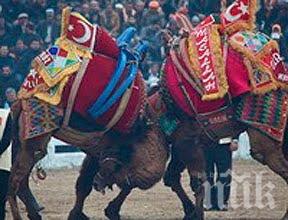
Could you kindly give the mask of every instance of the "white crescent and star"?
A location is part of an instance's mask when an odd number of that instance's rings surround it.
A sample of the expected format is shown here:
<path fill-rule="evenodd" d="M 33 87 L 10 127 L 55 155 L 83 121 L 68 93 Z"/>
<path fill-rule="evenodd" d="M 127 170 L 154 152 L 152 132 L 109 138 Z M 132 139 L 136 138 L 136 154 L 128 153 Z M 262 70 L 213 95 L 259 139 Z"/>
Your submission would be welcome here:
<path fill-rule="evenodd" d="M 232 22 L 239 20 L 242 16 L 250 12 L 248 10 L 249 6 L 247 5 L 245 5 L 241 0 L 240 5 L 239 7 L 238 5 L 238 9 L 242 10 L 240 11 L 242 12 L 234 16 L 231 14 L 232 7 L 233 9 L 235 6 L 233 3 L 229 8 L 228 6 L 227 10 L 225 14 L 225 17 L 227 21 Z"/>
<path fill-rule="evenodd" d="M 81 44 L 85 43 L 90 40 L 92 34 L 90 29 L 86 23 L 80 20 L 78 20 L 77 23 L 79 23 L 84 29 L 84 34 L 80 37 L 76 38 L 75 36 L 72 36 L 73 40 L 74 40 L 78 43 Z M 69 25 L 68 27 L 68 31 L 70 31 L 70 32 L 74 30 L 74 26 L 73 25 Z"/>

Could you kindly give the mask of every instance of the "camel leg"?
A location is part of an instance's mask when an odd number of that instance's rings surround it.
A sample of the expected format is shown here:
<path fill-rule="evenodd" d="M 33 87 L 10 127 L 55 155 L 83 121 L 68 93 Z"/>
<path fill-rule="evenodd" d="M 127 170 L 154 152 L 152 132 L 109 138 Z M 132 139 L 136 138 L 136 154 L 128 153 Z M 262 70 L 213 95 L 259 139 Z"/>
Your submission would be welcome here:
<path fill-rule="evenodd" d="M 196 199 L 196 203 L 195 212 L 194 216 L 191 216 L 191 219 L 204 219 L 204 212 L 203 203 L 205 195 L 204 183 L 206 179 L 205 176 L 205 168 L 204 157 L 203 155 L 202 159 L 196 160 L 191 163 L 187 165 L 188 172 L 190 177 L 190 185 Z"/>
<path fill-rule="evenodd" d="M 91 193 L 93 184 L 93 179 L 99 168 L 98 165 L 98 160 L 94 157 L 87 155 L 83 162 L 79 177 L 78 177 L 76 185 L 76 200 L 75 204 L 73 208 L 70 212 L 69 215 L 68 220 L 86 220 L 90 219 L 83 213 L 84 202 L 88 195 Z"/>
<path fill-rule="evenodd" d="M 288 161 L 286 160 L 284 155 L 280 144 L 261 134 L 257 131 L 255 130 L 251 130 L 253 131 L 249 131 L 250 140 L 251 144 L 251 154 L 254 159 L 265 165 L 266 165 L 273 171 L 283 178 L 288 185 Z M 288 208 L 283 218 L 283 219 L 288 220 Z M 265 143 L 264 145 L 262 144 Z"/>
<path fill-rule="evenodd" d="M 20 220 L 21 218 L 19 211 L 18 204 L 17 206 L 16 196 L 21 184 L 25 183 L 25 177 L 29 176 L 32 168 L 37 161 L 34 157 L 36 150 L 46 148 L 47 144 L 50 139 L 51 135 L 47 135 L 39 137 L 31 139 L 21 144 L 21 148 L 18 154 L 15 162 L 12 167 L 9 183 L 8 200 L 9 201 L 13 217 L 14 220 Z M 41 219 L 41 216 L 39 214 L 33 213 L 33 219 Z"/>
<path fill-rule="evenodd" d="M 131 192 L 132 191 L 132 187 L 131 186 L 126 184 L 121 190 L 117 197 L 109 203 L 110 204 L 106 207 L 105 212 L 106 217 L 111 220 L 120 220 L 120 212 L 119 214 L 122 205 L 127 197 Z"/>
<path fill-rule="evenodd" d="M 181 174 L 185 168 L 185 167 L 184 163 L 179 160 L 176 155 L 176 151 L 172 150 L 171 161 L 170 161 L 164 176 L 164 184 L 169 187 L 171 187 L 171 190 L 176 193 L 178 197 L 181 201 L 184 211 L 185 215 L 184 219 L 189 219 L 193 214 L 195 210 L 195 206 L 186 193 L 183 188 L 180 181 L 181 181 Z"/>
<path fill-rule="evenodd" d="M 32 193 L 29 186 L 29 175 L 26 175 L 25 177 L 19 186 L 19 189 L 17 195 L 25 205 L 26 209 L 28 213 L 28 218 L 31 219 L 41 219 L 41 216 L 39 215 L 40 207 L 36 199 Z M 28 172 L 31 172 L 32 168 L 31 170 Z"/>

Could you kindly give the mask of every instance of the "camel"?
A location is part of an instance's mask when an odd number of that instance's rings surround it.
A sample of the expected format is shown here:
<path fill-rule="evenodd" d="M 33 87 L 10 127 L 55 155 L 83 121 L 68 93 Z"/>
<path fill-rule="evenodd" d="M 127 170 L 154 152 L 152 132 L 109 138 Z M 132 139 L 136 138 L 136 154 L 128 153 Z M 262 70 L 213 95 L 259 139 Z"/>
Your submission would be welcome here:
<path fill-rule="evenodd" d="M 11 171 L 8 198 L 14 220 L 22 220 L 15 197 L 17 191 L 27 187 L 31 170 L 35 163 L 47 153 L 47 145 L 52 136 L 78 147 L 87 154 L 76 186 L 77 196 L 76 205 L 70 213 L 69 219 L 89 219 L 82 211 L 84 198 L 91 192 L 93 181 L 97 189 L 103 190 L 103 186 L 99 185 L 99 178 L 106 184 L 110 186 L 117 184 L 121 189 L 119 195 L 111 202 L 105 210 L 106 216 L 111 219 L 118 219 L 121 206 L 133 189 L 137 187 L 144 190 L 148 189 L 161 180 L 164 174 L 168 155 L 164 136 L 157 125 L 155 116 L 146 100 L 145 85 L 141 73 L 136 65 L 143 58 L 146 46 L 141 42 L 133 55 L 127 47 L 133 36 L 134 30 L 130 31 L 125 35 L 121 35 L 118 41 L 122 41 L 125 48 L 122 54 L 129 62 L 125 63 L 121 80 L 128 78 L 129 81 L 136 72 L 135 83 L 125 90 L 132 90 L 131 99 L 141 104 L 136 105 L 126 104 L 127 109 L 129 108 L 128 114 L 133 114 L 134 119 L 130 125 L 130 129 L 126 132 L 121 132 L 121 129 L 116 130 L 117 125 L 121 124 L 118 115 L 118 124 L 104 130 L 106 124 L 101 124 L 103 130 L 99 130 L 99 124 L 91 117 L 83 117 L 72 108 L 69 122 L 64 131 L 62 125 L 65 121 L 64 114 L 61 119 L 62 123 L 58 128 L 40 135 L 25 139 L 20 134 L 25 128 L 20 119 L 25 113 L 23 106 L 23 99 L 19 100 L 12 106 L 14 138 L 14 144 L 18 144 L 20 149 Z M 104 79 L 110 70 L 116 69 L 118 48 L 114 39 L 103 29 L 97 26 L 96 44 L 84 76 L 98 72 L 100 68 L 95 63 L 101 64 L 101 60 L 110 63 L 109 66 L 104 66 L 104 71 L 97 76 Z M 80 103 L 88 99 L 90 95 L 95 95 L 95 91 L 80 85 L 79 90 L 82 90 L 83 96 L 77 99 Z M 42 219 L 41 215 L 35 209 L 27 209 L 29 218 L 35 220 Z M 68 90 L 68 98 L 73 90 L 68 82 L 64 89 L 62 100 Z M 95 90 L 99 89 L 97 84 L 100 80 L 88 80 L 87 83 L 92 82 Z M 126 127 L 130 119 L 126 117 L 122 122 Z M 27 101 L 34 99 L 42 102 L 33 96 L 24 98 Z M 60 105 L 64 112 L 67 111 L 67 105 Z M 78 23 L 89 25 L 85 19 Z M 80 15 L 76 14 L 75 19 L 80 19 Z M 73 76 L 68 79 L 73 83 Z M 129 61 L 131 57 L 137 59 Z M 90 67 L 95 69 L 89 72 Z M 119 66 L 124 64 L 119 61 Z M 141 91 L 145 93 L 139 95 Z"/>
<path fill-rule="evenodd" d="M 287 128 L 286 128 L 283 142 L 274 139 L 264 134 L 254 127 L 235 120 L 226 123 L 224 127 L 220 125 L 213 129 L 214 135 L 219 139 L 215 139 L 209 135 L 209 128 L 207 128 L 197 120 L 197 117 L 190 116 L 179 107 L 174 99 L 170 97 L 167 103 L 167 86 L 162 94 L 162 98 L 167 106 L 172 104 L 173 112 L 176 112 L 180 122 L 177 130 L 171 136 L 172 141 L 171 158 L 164 177 L 164 184 L 172 189 L 177 195 L 182 202 L 184 213 L 184 219 L 204 219 L 204 211 L 203 207 L 204 193 L 204 188 L 203 184 L 206 180 L 205 173 L 205 161 L 203 148 L 211 146 L 216 143 L 222 138 L 229 136 L 237 138 L 239 134 L 246 130 L 250 138 L 251 150 L 251 155 L 254 159 L 262 164 L 267 166 L 274 172 L 284 179 L 288 184 L 288 169 L 287 150 Z M 190 183 L 191 189 L 195 192 L 196 200 L 196 208 L 186 193 L 181 185 L 181 173 L 187 168 L 190 178 Z M 181 30 L 180 38 L 185 38 L 189 36 L 189 31 L 194 30 L 188 25 L 183 25 L 183 23 L 189 24 L 186 18 L 185 22 L 179 23 Z M 241 99 L 254 94 L 247 93 L 231 100 L 230 106 L 235 110 Z M 164 37 L 169 44 L 174 41 L 167 31 Z M 287 210 L 282 219 L 288 219 L 288 208 Z M 164 79 L 166 73 L 164 68 Z M 165 83 L 161 87 L 166 87 Z M 183 84 L 179 83 L 180 88 Z M 237 59 L 234 64 L 237 64 Z M 189 101 L 186 102 L 190 105 Z"/>

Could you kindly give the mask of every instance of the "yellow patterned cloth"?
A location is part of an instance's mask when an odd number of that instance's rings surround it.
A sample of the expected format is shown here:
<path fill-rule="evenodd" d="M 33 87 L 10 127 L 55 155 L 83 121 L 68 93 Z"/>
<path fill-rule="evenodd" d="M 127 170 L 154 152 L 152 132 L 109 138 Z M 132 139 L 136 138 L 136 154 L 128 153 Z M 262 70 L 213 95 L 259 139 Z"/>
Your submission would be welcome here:
<path fill-rule="evenodd" d="M 20 98 L 28 98 L 34 96 L 50 104 L 55 105 L 60 103 L 63 90 L 70 76 L 76 73 L 79 69 L 81 64 L 81 60 L 74 51 L 68 51 L 63 49 L 56 45 L 54 45 L 42 53 L 33 60 L 32 67 L 33 67 L 30 71 L 19 91 L 18 96 Z"/>

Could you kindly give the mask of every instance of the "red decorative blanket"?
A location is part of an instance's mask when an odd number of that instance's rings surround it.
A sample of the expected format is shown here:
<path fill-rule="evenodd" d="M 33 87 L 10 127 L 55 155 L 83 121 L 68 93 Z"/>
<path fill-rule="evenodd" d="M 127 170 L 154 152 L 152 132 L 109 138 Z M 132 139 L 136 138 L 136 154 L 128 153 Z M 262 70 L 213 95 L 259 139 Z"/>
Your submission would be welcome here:
<path fill-rule="evenodd" d="M 182 90 L 181 91 L 180 84 L 182 83 L 187 91 L 190 99 L 191 99 L 198 113 L 205 113 L 217 110 L 225 104 L 225 100 L 221 99 L 210 101 L 203 101 L 201 97 L 198 93 L 184 77 L 179 72 L 172 61 L 171 57 L 168 57 L 165 64 L 163 70 L 165 74 L 163 79 L 168 90 L 171 96 L 177 105 L 186 113 L 191 116 L 195 114 L 189 105 Z M 243 61 L 243 57 L 237 52 L 231 48 L 228 48 L 228 51 L 226 63 L 226 69 L 227 79 L 229 86 L 229 92 L 232 97 L 236 97 L 240 95 L 250 91 L 248 72 L 246 67 Z M 177 76 L 177 75 L 180 77 L 180 83 Z"/>

